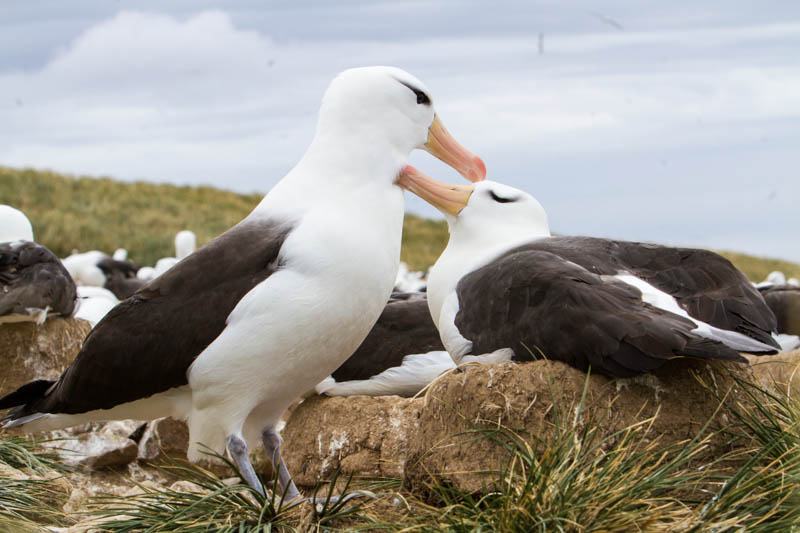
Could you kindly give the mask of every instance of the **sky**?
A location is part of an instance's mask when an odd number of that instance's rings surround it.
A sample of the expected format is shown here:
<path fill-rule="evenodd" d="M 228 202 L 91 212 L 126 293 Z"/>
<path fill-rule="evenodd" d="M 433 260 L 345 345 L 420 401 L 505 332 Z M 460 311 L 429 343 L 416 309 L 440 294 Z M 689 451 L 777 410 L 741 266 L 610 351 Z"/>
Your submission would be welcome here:
<path fill-rule="evenodd" d="M 800 262 L 800 2 L 713 0 L 704 2 L 549 0 L 494 2 L 459 0 L 326 1 L 84 0 L 0 1 L 0 165 L 49 169 L 63 173 L 182 184 L 203 184 L 243 192 L 265 193 L 301 158 L 312 137 L 321 96 L 330 80 L 340 71 L 354 66 L 391 65 L 406 69 L 429 86 L 437 112 L 452 134 L 487 163 L 488 177 L 528 191 L 544 205 L 554 232 L 733 250 Z M 419 150 L 409 161 L 438 180 L 464 182 L 452 169 Z M 439 213 L 407 193 L 406 211 L 431 218 Z"/>

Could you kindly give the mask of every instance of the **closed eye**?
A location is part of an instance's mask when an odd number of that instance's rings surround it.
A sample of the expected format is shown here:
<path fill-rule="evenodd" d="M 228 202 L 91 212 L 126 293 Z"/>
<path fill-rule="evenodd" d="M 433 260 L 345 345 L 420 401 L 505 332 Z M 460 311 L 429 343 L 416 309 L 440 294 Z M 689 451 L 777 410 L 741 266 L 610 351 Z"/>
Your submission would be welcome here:
<path fill-rule="evenodd" d="M 513 202 L 517 200 L 517 198 L 509 198 L 498 196 L 494 191 L 490 190 L 489 192 L 493 200 L 494 200 L 500 203 L 508 203 Z"/>

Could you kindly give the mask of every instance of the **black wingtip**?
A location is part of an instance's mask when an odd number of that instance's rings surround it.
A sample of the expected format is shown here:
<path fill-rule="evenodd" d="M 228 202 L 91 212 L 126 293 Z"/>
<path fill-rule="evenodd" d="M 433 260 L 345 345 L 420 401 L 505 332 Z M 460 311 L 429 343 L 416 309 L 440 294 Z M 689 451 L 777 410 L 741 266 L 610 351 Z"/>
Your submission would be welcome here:
<path fill-rule="evenodd" d="M 7 409 L 27 404 L 43 397 L 47 391 L 55 382 L 51 380 L 36 380 L 23 385 L 16 390 L 8 394 L 0 399 L 0 409 Z"/>

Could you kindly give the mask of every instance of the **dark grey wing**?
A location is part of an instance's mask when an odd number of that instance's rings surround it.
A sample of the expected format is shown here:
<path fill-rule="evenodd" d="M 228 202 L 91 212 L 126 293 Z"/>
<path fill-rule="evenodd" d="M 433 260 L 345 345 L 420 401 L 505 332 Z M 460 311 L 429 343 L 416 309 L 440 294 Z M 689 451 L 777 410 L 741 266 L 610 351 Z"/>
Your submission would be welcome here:
<path fill-rule="evenodd" d="M 776 316 L 777 324 L 777 332 L 794 335 L 800 335 L 800 287 L 791 285 L 770 285 L 759 290 L 766 303 Z"/>
<path fill-rule="evenodd" d="M 439 334 L 431 318 L 425 295 L 421 293 L 393 293 L 384 310 L 368 335 L 359 347 L 332 375 L 337 382 L 368 379 L 390 368 L 400 366 L 406 355 L 446 350 L 441 342 Z"/>
<path fill-rule="evenodd" d="M 42 309 L 49 307 L 51 312 L 70 317 L 74 311 L 77 296 L 75 283 L 57 256 L 44 246 L 33 242 L 0 243 L 0 316 L 10 314 L 27 314 L 27 309 Z"/>
<path fill-rule="evenodd" d="M 277 256 L 292 225 L 273 222 L 243 222 L 207 244 L 112 309 L 87 337 L 82 349 L 48 394 L 26 405 L 15 417 L 37 412 L 60 413 L 79 413 L 97 409 L 105 409 L 187 384 L 187 370 L 193 361 L 224 329 L 228 315 L 243 296 L 279 268 Z"/>
<path fill-rule="evenodd" d="M 739 332 L 768 345 L 779 347 L 771 335 L 777 327 L 774 315 L 745 275 L 723 257 L 711 251 L 687 248 L 678 248 L 640 243 L 583 237 L 556 237 L 531 243 L 538 249 L 547 250 L 576 263 L 597 274 L 613 275 L 621 271 L 628 271 L 675 298 L 681 307 L 693 317 L 721 329 Z"/>
<path fill-rule="evenodd" d="M 745 361 L 739 354 L 720 343 L 696 337 L 690 332 L 696 325 L 689 320 L 642 302 L 640 290 L 623 282 L 603 278 L 548 251 L 516 249 L 462 278 L 456 288 L 459 304 L 455 324 L 461 335 L 473 343 L 471 353 L 477 355 L 508 347 L 515 351 L 515 359 L 526 360 L 544 358 L 562 361 L 582 370 L 588 369 L 612 376 L 630 376 L 657 368 L 670 358 L 688 356 Z"/>

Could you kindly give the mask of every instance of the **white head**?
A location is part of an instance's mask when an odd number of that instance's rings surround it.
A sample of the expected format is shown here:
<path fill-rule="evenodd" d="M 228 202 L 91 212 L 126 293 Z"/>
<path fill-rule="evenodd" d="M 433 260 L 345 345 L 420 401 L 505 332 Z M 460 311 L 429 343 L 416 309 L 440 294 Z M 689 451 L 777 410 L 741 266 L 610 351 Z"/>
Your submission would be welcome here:
<path fill-rule="evenodd" d="M 361 170 L 366 167 L 371 175 L 388 173 L 393 181 L 404 165 L 411 151 L 417 148 L 425 149 L 457 170 L 468 179 L 474 181 L 485 177 L 485 166 L 479 158 L 459 145 L 446 130 L 436 115 L 431 95 L 426 86 L 414 76 L 398 68 L 381 66 L 356 68 L 343 71 L 331 82 L 322 100 L 316 132 L 310 153 L 323 152 L 326 160 L 332 160 L 339 168 Z"/>
<path fill-rule="evenodd" d="M 776 285 L 782 285 L 786 284 L 786 278 L 785 274 L 781 271 L 772 271 L 766 276 L 766 281 L 770 282 Z"/>
<path fill-rule="evenodd" d="M 0 243 L 4 242 L 21 241 L 34 241 L 32 225 L 26 216 L 20 211 L 8 205 L 0 205 Z"/>
<path fill-rule="evenodd" d="M 541 204 L 531 195 L 518 189 L 493 181 L 487 180 L 474 184 L 474 189 L 463 209 L 455 215 L 445 212 L 452 240 L 468 243 L 472 246 L 479 247 L 515 244 L 521 241 L 550 236 L 547 214 Z"/>
<path fill-rule="evenodd" d="M 531 195 L 513 187 L 489 180 L 477 182 L 473 185 L 456 185 L 439 182 L 423 174 L 411 166 L 406 166 L 398 180 L 401 184 L 430 203 L 445 215 L 449 227 L 451 244 L 467 245 L 476 249 L 516 243 L 520 241 L 550 236 L 547 214 L 539 202 Z"/>
<path fill-rule="evenodd" d="M 196 248 L 196 236 L 191 230 L 182 230 L 176 234 L 174 241 L 177 259 L 182 259 L 194 252 Z"/>
<path fill-rule="evenodd" d="M 483 181 L 470 185 L 456 185 L 443 183 L 426 176 L 412 167 L 406 166 L 398 180 L 401 184 L 439 209 L 446 217 L 450 233 L 448 245 L 431 270 L 428 282 L 428 302 L 434 322 L 438 325 L 444 301 L 463 275 L 488 262 L 510 248 L 533 239 L 550 236 L 547 214 L 539 202 L 528 193 L 494 181 Z"/>

